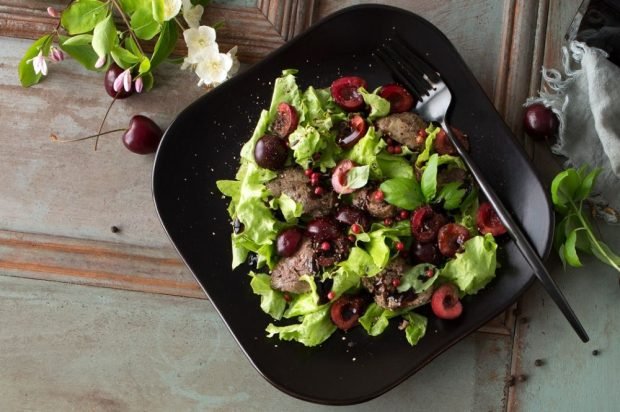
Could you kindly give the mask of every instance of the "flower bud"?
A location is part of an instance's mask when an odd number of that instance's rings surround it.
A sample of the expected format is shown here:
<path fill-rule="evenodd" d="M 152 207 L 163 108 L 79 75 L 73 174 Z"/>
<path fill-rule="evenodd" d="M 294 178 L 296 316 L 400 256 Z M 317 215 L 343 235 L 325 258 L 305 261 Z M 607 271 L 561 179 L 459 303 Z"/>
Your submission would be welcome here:
<path fill-rule="evenodd" d="M 63 52 L 59 49 L 55 47 L 52 47 L 50 53 L 50 59 L 55 62 L 59 62 L 63 61 L 65 57 Z"/>
<path fill-rule="evenodd" d="M 49 16 L 56 18 L 58 18 L 60 17 L 60 13 L 53 7 L 52 8 L 51 6 L 47 8 L 47 12 Z"/>
<path fill-rule="evenodd" d="M 123 86 L 124 76 L 125 78 L 126 71 L 124 71 L 120 73 L 114 81 L 113 85 L 113 89 L 115 92 L 119 92 Z"/>
<path fill-rule="evenodd" d="M 123 84 L 124 88 L 126 92 L 130 92 L 131 91 L 132 81 L 132 76 L 128 68 L 124 73 Z"/>
<path fill-rule="evenodd" d="M 96 68 L 100 68 L 104 66 L 106 62 L 106 56 L 100 56 L 96 62 L 94 66 Z"/>
<path fill-rule="evenodd" d="M 143 90 L 143 86 L 144 86 L 142 77 L 138 77 L 134 82 L 134 86 L 135 90 L 137 93 L 141 93 Z"/>

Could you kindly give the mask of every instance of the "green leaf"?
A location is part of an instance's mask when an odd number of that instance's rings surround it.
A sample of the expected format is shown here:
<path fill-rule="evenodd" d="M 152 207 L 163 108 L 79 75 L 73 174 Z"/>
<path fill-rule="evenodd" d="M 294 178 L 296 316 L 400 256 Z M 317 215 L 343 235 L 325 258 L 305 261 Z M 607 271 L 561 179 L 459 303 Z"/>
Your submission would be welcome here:
<path fill-rule="evenodd" d="M 163 24 L 160 35 L 154 48 L 153 54 L 151 58 L 151 69 L 155 68 L 169 56 L 175 48 L 179 35 L 177 25 L 173 19 Z"/>
<path fill-rule="evenodd" d="M 124 12 L 130 15 L 134 13 L 139 7 L 144 6 L 144 0 L 118 0 Z"/>
<path fill-rule="evenodd" d="M 366 165 L 370 166 L 370 175 L 376 178 L 381 176 L 381 170 L 377 162 L 377 156 L 386 145 L 385 141 L 377 135 L 374 127 L 370 126 L 365 136 L 356 143 L 351 149 L 344 153 L 344 157 L 353 161 L 358 165 Z"/>
<path fill-rule="evenodd" d="M 346 187 L 353 189 L 358 189 L 365 186 L 368 181 L 370 169 L 368 165 L 358 166 L 352 168 L 347 174 L 347 182 Z"/>
<path fill-rule="evenodd" d="M 151 66 L 149 58 L 144 57 L 140 63 L 139 68 L 139 74 L 144 74 L 148 72 L 150 72 Z"/>
<path fill-rule="evenodd" d="M 151 8 L 140 7 L 131 15 L 130 24 L 131 28 L 133 29 L 135 34 L 139 39 L 146 40 L 150 40 L 158 34 L 161 29 L 161 25 L 153 18 L 153 14 Z"/>
<path fill-rule="evenodd" d="M 132 53 L 126 49 L 122 47 L 117 45 L 111 51 L 111 55 L 117 65 L 124 69 L 130 68 L 136 63 L 140 62 L 140 58 Z"/>
<path fill-rule="evenodd" d="M 373 120 L 378 118 L 387 116 L 390 111 L 390 105 L 389 101 L 379 96 L 377 93 L 381 88 L 377 88 L 373 93 L 370 93 L 363 88 L 363 87 L 358 89 L 358 91 L 362 96 L 365 102 L 371 109 L 368 119 L 372 121 Z"/>
<path fill-rule="evenodd" d="M 436 194 L 437 188 L 437 179 L 438 163 L 439 159 L 437 154 L 430 155 L 430 157 L 426 165 L 426 167 L 422 175 L 420 184 L 422 193 L 426 201 L 430 203 L 434 198 Z"/>
<path fill-rule="evenodd" d="M 593 170 L 589 173 L 582 179 L 578 188 L 575 192 L 574 197 L 576 201 L 586 200 L 590 195 L 593 186 L 598 176 L 602 170 L 597 168 Z"/>
<path fill-rule="evenodd" d="M 366 276 L 375 276 L 380 270 L 373 260 L 372 256 L 363 249 L 355 245 L 351 250 L 347 259 L 339 263 L 340 267 L 344 268 L 347 272 L 355 274 L 359 277 Z"/>
<path fill-rule="evenodd" d="M 71 35 L 79 34 L 89 32 L 99 23 L 105 18 L 109 10 L 108 4 L 97 0 L 78 0 L 71 3 L 69 7 L 63 11 L 61 18 L 61 24 L 67 31 Z"/>
<path fill-rule="evenodd" d="M 578 229 L 574 229 L 576 230 L 571 231 L 568 236 L 564 245 L 564 251 L 563 249 L 565 259 L 568 264 L 574 267 L 581 267 L 582 265 L 578 256 L 575 245 L 576 245 Z"/>
<path fill-rule="evenodd" d="M 297 223 L 297 219 L 302 215 L 303 211 L 303 204 L 297 202 L 284 193 L 282 193 L 278 198 L 274 198 L 270 203 L 271 208 L 277 208 L 281 211 L 284 218 L 287 223 L 291 223 L 293 224 Z"/>
<path fill-rule="evenodd" d="M 441 189 L 436 199 L 444 201 L 443 207 L 447 210 L 451 210 L 455 209 L 459 207 L 467 191 L 467 190 L 461 187 L 463 182 L 451 182 L 444 185 Z"/>
<path fill-rule="evenodd" d="M 439 272 L 435 266 L 431 264 L 422 263 L 415 266 L 406 271 L 402 276 L 401 283 L 397 288 L 398 292 L 402 293 L 411 289 L 416 293 L 420 293 L 425 291 L 434 284 L 439 275 Z M 431 277 L 428 276 L 429 271 L 433 272 Z"/>
<path fill-rule="evenodd" d="M 497 245 L 492 235 L 488 234 L 487 235 L 473 237 L 464 243 L 464 253 L 457 253 L 455 257 L 447 262 L 445 266 L 440 272 L 440 277 L 451 281 L 456 284 L 463 293 L 468 294 L 474 294 L 486 286 L 495 276 L 495 272 L 497 264 L 496 259 Z"/>
<path fill-rule="evenodd" d="M 425 335 L 427 327 L 427 318 L 421 315 L 417 314 L 413 312 L 408 312 L 410 313 L 403 314 L 403 318 L 409 323 L 405 329 L 406 338 L 411 346 L 415 346 L 424 335 Z"/>
<path fill-rule="evenodd" d="M 142 51 L 141 53 L 140 49 L 134 40 L 131 36 L 130 36 L 125 39 L 125 45 L 126 49 L 130 51 L 133 54 L 137 56 L 142 56 Z"/>
<path fill-rule="evenodd" d="M 319 296 L 317 292 L 317 287 L 313 277 L 307 275 L 303 275 L 299 279 L 306 282 L 310 285 L 310 291 L 305 293 L 296 295 L 290 304 L 289 307 L 284 314 L 284 317 L 288 319 L 309 314 L 315 312 L 320 309 L 319 300 Z"/>
<path fill-rule="evenodd" d="M 553 180 L 551 186 L 551 191 L 552 201 L 554 205 L 559 212 L 564 214 L 567 213 L 571 201 L 573 200 L 575 193 L 580 187 L 580 179 L 576 170 L 571 168 L 560 172 Z"/>
<path fill-rule="evenodd" d="M 280 340 L 297 341 L 307 346 L 315 346 L 320 344 L 329 338 L 337 328 L 331 321 L 329 313 L 330 305 L 325 305 L 319 310 L 313 313 L 304 316 L 301 323 L 297 324 L 279 327 L 273 324 L 269 324 L 266 329 L 269 338 L 278 335 Z"/>
<path fill-rule="evenodd" d="M 369 305 L 364 314 L 364 315 L 359 318 L 359 323 L 366 331 L 371 336 L 377 336 L 384 332 L 389 324 L 389 320 L 401 314 L 401 311 L 394 311 L 382 308 L 374 302 Z"/>
<path fill-rule="evenodd" d="M 161 23 L 164 22 L 165 18 L 165 1 L 167 0 L 152 0 L 152 15 L 155 20 Z"/>
<path fill-rule="evenodd" d="M 283 295 L 284 294 L 279 291 L 271 289 L 270 276 L 260 273 L 256 274 L 250 270 L 249 274 L 252 278 L 250 285 L 254 293 L 261 297 L 260 308 L 266 313 L 270 315 L 277 320 L 281 319 L 286 307 L 286 301 Z"/>
<path fill-rule="evenodd" d="M 387 179 L 399 177 L 412 179 L 414 178 L 413 167 L 403 156 L 396 156 L 383 152 L 378 154 L 376 158 L 383 177 L 387 178 Z"/>
<path fill-rule="evenodd" d="M 614 268 L 616 271 L 620 272 L 620 257 L 611 250 L 606 244 L 601 241 L 595 240 L 592 245 L 592 252 L 599 260 L 608 265 Z"/>
<path fill-rule="evenodd" d="M 144 85 L 144 89 L 149 92 L 152 88 L 154 83 L 154 78 L 151 72 L 144 74 L 140 76 L 143 80 Z"/>
<path fill-rule="evenodd" d="M 118 41 L 116 29 L 111 14 L 96 25 L 93 32 L 92 47 L 99 57 L 104 57 L 109 53 Z"/>
<path fill-rule="evenodd" d="M 29 87 L 39 82 L 42 77 L 41 73 L 36 74 L 34 70 L 34 66 L 31 60 L 39 54 L 40 50 L 45 57 L 49 54 L 52 41 L 52 35 L 45 35 L 37 40 L 28 48 L 18 66 L 18 73 L 19 79 L 23 87 Z"/>
<path fill-rule="evenodd" d="M 60 42 L 59 44 L 61 49 L 89 70 L 105 70 L 105 66 L 99 69 L 95 68 L 95 63 L 97 62 L 98 58 L 97 54 L 92 47 L 89 40 L 92 40 L 92 35 L 85 34 L 72 37 L 60 36 Z"/>
<path fill-rule="evenodd" d="M 416 168 L 421 170 L 424 169 L 426 163 L 429 159 L 431 155 L 434 151 L 434 142 L 438 133 L 441 131 L 441 128 L 430 124 L 429 125 L 426 130 L 427 134 L 427 137 L 425 141 L 425 145 L 424 150 L 417 156 L 415 164 Z"/>
<path fill-rule="evenodd" d="M 92 43 L 93 35 L 91 34 L 80 34 L 82 35 L 69 36 L 71 37 L 65 36 L 61 36 L 61 44 L 65 46 L 78 46 L 89 45 Z"/>
<path fill-rule="evenodd" d="M 415 179 L 411 178 L 399 177 L 387 180 L 380 185 L 381 190 L 385 193 L 385 201 L 403 209 L 409 210 L 413 210 L 419 206 L 425 201 L 418 183 Z"/>

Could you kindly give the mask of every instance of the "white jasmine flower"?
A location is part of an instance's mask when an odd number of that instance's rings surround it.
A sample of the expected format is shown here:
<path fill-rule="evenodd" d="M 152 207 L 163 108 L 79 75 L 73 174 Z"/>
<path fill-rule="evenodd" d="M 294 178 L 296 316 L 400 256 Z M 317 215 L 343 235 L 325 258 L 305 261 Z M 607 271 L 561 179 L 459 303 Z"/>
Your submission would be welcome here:
<path fill-rule="evenodd" d="M 216 42 L 216 32 L 212 27 L 206 26 L 201 26 L 185 30 L 183 34 L 188 50 L 188 59 L 195 64 L 200 60 L 202 60 L 201 55 L 213 54 L 214 49 L 219 52 Z"/>
<path fill-rule="evenodd" d="M 185 20 L 190 28 L 197 28 L 200 24 L 200 20 L 202 16 L 205 8 L 201 5 L 192 5 L 191 0 L 183 0 L 182 12 Z"/>
<path fill-rule="evenodd" d="M 236 74 L 240 66 L 240 63 L 236 55 L 238 50 L 237 46 L 232 47 L 227 54 L 231 59 L 232 61 L 232 65 L 229 71 L 228 72 L 228 77 L 230 77 L 235 74 Z"/>
<path fill-rule="evenodd" d="M 198 63 L 197 63 L 195 71 L 200 79 L 198 85 L 202 85 L 202 84 L 215 86 L 223 82 L 227 79 L 229 71 L 233 65 L 233 59 L 229 54 L 219 53 L 214 53 L 207 56 Z"/>
<path fill-rule="evenodd" d="M 182 5 L 182 0 L 164 0 L 164 20 L 167 21 L 171 20 L 173 18 L 177 15 L 178 15 L 181 9 Z"/>
<path fill-rule="evenodd" d="M 32 63 L 36 75 L 40 73 L 45 76 L 48 72 L 47 64 L 46 61 L 45 56 L 43 56 L 42 50 L 40 50 L 37 56 L 27 61 L 28 63 Z"/>

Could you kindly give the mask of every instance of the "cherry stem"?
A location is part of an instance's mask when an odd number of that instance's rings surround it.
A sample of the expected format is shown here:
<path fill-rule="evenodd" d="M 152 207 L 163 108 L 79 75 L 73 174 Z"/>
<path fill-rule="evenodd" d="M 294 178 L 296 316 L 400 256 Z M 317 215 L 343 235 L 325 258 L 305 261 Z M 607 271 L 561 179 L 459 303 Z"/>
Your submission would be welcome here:
<path fill-rule="evenodd" d="M 100 132 L 96 134 L 84 137 L 74 139 L 62 140 L 55 134 L 50 134 L 50 139 L 55 142 L 62 143 L 74 142 L 81 141 L 93 138 L 97 138 L 100 136 L 127 130 L 126 128 L 118 128 L 120 129 L 116 129 L 103 132 Z"/>
<path fill-rule="evenodd" d="M 110 111 L 118 96 L 121 92 L 121 90 L 118 90 L 112 101 L 109 105 L 103 118 L 97 133 L 95 143 L 94 149 L 96 152 L 98 145 L 98 136 L 101 135 L 101 132 L 103 128 L 105 122 Z"/>

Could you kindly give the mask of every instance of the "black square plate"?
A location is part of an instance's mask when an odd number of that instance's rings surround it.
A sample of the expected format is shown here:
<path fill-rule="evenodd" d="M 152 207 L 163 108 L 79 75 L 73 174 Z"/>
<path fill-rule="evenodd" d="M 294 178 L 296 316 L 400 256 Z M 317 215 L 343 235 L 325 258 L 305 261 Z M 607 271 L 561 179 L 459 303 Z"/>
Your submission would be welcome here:
<path fill-rule="evenodd" d="M 546 192 L 522 149 L 454 47 L 438 29 L 415 14 L 387 6 L 364 5 L 346 9 L 326 18 L 249 69 L 200 98 L 181 113 L 168 129 L 158 150 L 153 171 L 153 193 L 159 216 L 172 242 L 207 294 L 250 361 L 265 378 L 281 390 L 304 400 L 332 404 L 351 404 L 371 399 L 394 387 L 448 348 L 506 309 L 532 282 L 534 275 L 511 241 L 502 245 L 497 279 L 477 295 L 464 300 L 464 314 L 456 321 L 441 321 L 431 316 L 426 335 L 417 346 L 411 347 L 394 323 L 381 337 L 371 337 L 355 329 L 346 334 L 338 331 L 320 347 L 308 348 L 298 343 L 266 338 L 264 329 L 271 319 L 259 308 L 259 297 L 251 293 L 248 265 L 231 270 L 230 224 L 226 210 L 227 204 L 215 186 L 216 179 L 233 179 L 238 166 L 240 146 L 250 137 L 261 110 L 268 107 L 271 98 L 273 81 L 283 69 L 297 68 L 300 87 L 327 87 L 338 76 L 356 74 L 367 79 L 370 89 L 393 81 L 388 71 L 372 58 L 371 51 L 396 32 L 437 68 L 451 89 L 454 97 L 450 123 L 469 133 L 473 157 L 503 200 L 522 224 L 540 254 L 545 256 L 551 244 L 553 216 Z"/>

